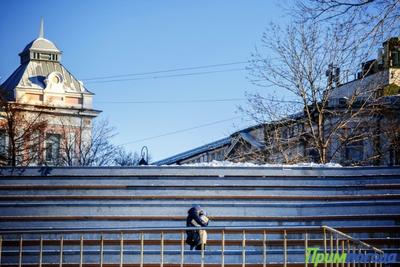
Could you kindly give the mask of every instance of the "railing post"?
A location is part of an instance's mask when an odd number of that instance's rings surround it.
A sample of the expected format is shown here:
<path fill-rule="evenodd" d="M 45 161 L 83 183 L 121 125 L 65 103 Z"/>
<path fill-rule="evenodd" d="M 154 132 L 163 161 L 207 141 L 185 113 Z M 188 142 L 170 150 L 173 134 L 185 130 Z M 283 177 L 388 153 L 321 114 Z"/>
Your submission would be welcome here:
<path fill-rule="evenodd" d="M 19 265 L 17 266 L 21 267 L 22 265 L 22 255 L 23 251 L 22 253 L 23 249 L 23 238 L 21 234 L 19 244 Z"/>
<path fill-rule="evenodd" d="M 161 235 L 161 243 L 160 247 L 161 245 L 160 254 L 160 267 L 163 267 L 164 263 L 164 234 L 162 230 Z"/>
<path fill-rule="evenodd" d="M 305 235 L 305 239 L 304 237 L 305 242 L 305 246 L 304 244 L 305 249 L 304 253 L 305 257 L 305 262 L 304 260 L 305 264 L 305 267 L 308 267 L 308 260 L 307 256 L 308 244 L 308 234 L 306 231 Z"/>
<path fill-rule="evenodd" d="M 332 267 L 333 267 L 333 259 L 332 255 L 333 255 L 334 250 L 333 247 L 334 247 L 333 242 L 333 234 L 334 233 L 330 232 L 330 257 L 329 255 L 330 259 L 332 257 L 332 258 L 330 265 Z"/>
<path fill-rule="evenodd" d="M 266 267 L 267 259 L 267 251 L 266 253 L 267 247 L 267 237 L 265 229 L 263 232 L 263 267 Z"/>
<path fill-rule="evenodd" d="M 245 267 L 246 263 L 246 237 L 245 230 L 243 230 L 242 235 L 242 267 Z"/>
<path fill-rule="evenodd" d="M 59 263 L 59 267 L 62 267 L 63 263 L 63 249 L 64 243 L 63 245 L 64 241 L 63 236 L 61 236 L 60 241 L 60 252 Z"/>
<path fill-rule="evenodd" d="M 100 243 L 100 267 L 103 267 L 104 253 L 104 238 L 102 233 Z"/>
<path fill-rule="evenodd" d="M 284 267 L 287 267 L 287 233 L 285 229 L 284 232 Z"/>
<path fill-rule="evenodd" d="M 141 232 L 140 239 L 140 267 L 143 267 L 144 263 L 144 234 L 145 233 Z"/>
<path fill-rule="evenodd" d="M 80 240 L 80 261 L 79 266 L 82 267 L 83 265 L 83 235 L 81 235 Z"/>
<path fill-rule="evenodd" d="M 342 243 L 342 253 L 345 253 L 345 240 L 342 240 L 341 245 Z M 345 265 L 345 262 L 342 262 L 342 267 L 346 266 Z"/>
<path fill-rule="evenodd" d="M 204 243 L 202 243 L 200 244 L 201 248 L 201 267 L 204 267 Z"/>
<path fill-rule="evenodd" d="M 368 267 L 371 267 L 372 266 L 372 262 L 371 259 L 368 263 Z"/>
<path fill-rule="evenodd" d="M 124 237 L 122 232 L 121 231 L 120 246 L 120 265 L 118 266 L 122 267 L 123 265 L 124 249 Z"/>
<path fill-rule="evenodd" d="M 336 243 L 335 241 L 336 245 L 336 253 L 339 254 L 339 245 L 340 247 L 339 242 L 339 236 L 336 232 Z M 339 262 L 337 260 L 336 264 L 336 267 L 339 267 Z"/>
<path fill-rule="evenodd" d="M 183 267 L 184 265 L 184 238 L 185 234 L 184 236 L 184 231 L 181 231 L 181 261 L 180 266 Z"/>
<path fill-rule="evenodd" d="M 327 252 L 327 238 L 326 233 L 326 229 L 324 226 L 323 231 L 323 235 L 324 249 L 324 253 L 326 256 Z M 325 260 L 324 265 L 326 267 L 327 267 L 327 263 Z"/>
<path fill-rule="evenodd" d="M 364 267 L 367 267 L 366 258 L 367 260 L 367 252 L 368 251 L 364 250 Z"/>
<path fill-rule="evenodd" d="M 2 243 L 3 239 L 2 241 L 2 236 L 0 236 L 0 265 L 1 267 L 1 262 L 2 248 Z"/>
<path fill-rule="evenodd" d="M 43 267 L 42 266 L 43 257 L 42 259 L 43 253 L 43 237 L 41 234 L 40 239 L 40 243 L 39 258 L 39 267 Z"/>
<path fill-rule="evenodd" d="M 347 253 L 349 254 L 351 252 L 350 249 L 350 242 L 351 241 L 347 240 Z M 348 260 L 347 265 L 347 267 L 350 267 L 351 265 L 351 264 Z"/>
<path fill-rule="evenodd" d="M 221 243 L 222 241 L 221 246 L 221 267 L 224 267 L 225 263 L 225 254 L 224 256 L 225 252 L 225 230 L 222 230 L 221 237 Z"/>

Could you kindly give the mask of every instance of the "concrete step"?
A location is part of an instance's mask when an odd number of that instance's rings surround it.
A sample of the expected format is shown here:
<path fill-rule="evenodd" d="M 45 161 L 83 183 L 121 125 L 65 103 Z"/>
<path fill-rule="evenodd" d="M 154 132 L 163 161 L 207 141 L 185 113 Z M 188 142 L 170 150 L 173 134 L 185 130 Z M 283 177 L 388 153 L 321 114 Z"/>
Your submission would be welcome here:
<path fill-rule="evenodd" d="M 124 263 L 140 263 L 140 249 L 134 248 L 124 247 Z M 236 250 L 226 250 L 224 253 L 226 263 L 233 263 L 242 262 L 242 249 Z M 246 250 L 246 263 L 262 263 L 263 259 L 263 253 L 261 249 L 258 250 Z M 108 263 L 118 263 L 120 260 L 120 249 L 104 249 L 104 261 Z M 63 253 L 63 261 L 71 263 L 79 263 L 80 259 L 80 250 L 65 249 Z M 181 251 L 165 249 L 163 256 L 164 263 L 179 263 L 180 259 Z M 2 252 L 2 262 L 7 264 L 18 263 L 19 250 L 8 250 Z M 288 262 L 304 262 L 304 249 L 289 249 L 287 252 Z M 83 263 L 99 263 L 99 249 L 92 249 L 90 250 L 84 250 Z M 153 263 L 160 262 L 160 249 L 144 250 L 144 261 L 148 263 Z M 55 263 L 59 262 L 59 249 L 52 250 L 43 250 L 43 262 L 48 263 Z M 210 263 L 220 261 L 222 252 L 220 250 L 206 249 L 204 253 L 205 255 L 205 261 Z M 39 250 L 23 250 L 23 263 L 27 263 L 38 262 L 39 256 Z M 283 262 L 284 259 L 283 250 L 279 249 L 271 250 L 271 248 L 268 252 L 267 262 Z M 196 251 L 184 250 L 184 262 L 189 263 L 200 263 L 200 251 Z"/>
<path fill-rule="evenodd" d="M 124 248 L 124 253 L 123 260 L 124 264 L 136 263 L 140 263 L 140 250 L 133 248 Z M 224 250 L 225 263 L 238 263 L 242 262 L 243 256 L 243 252 L 240 248 L 239 250 Z M 245 263 L 263 263 L 263 250 L 246 250 L 245 255 Z M 267 251 L 267 263 L 284 263 L 284 253 L 282 249 L 271 249 Z M 287 261 L 295 263 L 300 262 L 305 262 L 304 249 L 287 249 Z M 163 253 L 163 262 L 168 263 L 180 263 L 181 250 L 172 250 L 166 249 Z M 105 249 L 103 258 L 106 263 L 120 263 L 120 249 Z M 58 249 L 54 250 L 45 250 L 43 254 L 43 262 L 52 264 L 60 262 L 60 253 Z M 99 250 L 84 250 L 83 255 L 83 263 L 99 263 L 100 259 Z M 65 249 L 63 255 L 63 261 L 70 263 L 80 263 L 80 251 Z M 148 263 L 157 263 L 161 262 L 160 250 L 144 250 L 144 261 Z M 189 263 L 200 263 L 201 259 L 201 255 L 200 251 L 194 251 L 184 250 L 184 262 Z M 220 261 L 222 252 L 218 250 L 205 249 L 205 263 L 211 263 Z M 29 251 L 23 251 L 22 263 L 26 263 L 39 262 L 39 250 L 31 250 Z M 8 264 L 18 263 L 19 250 L 3 252 L 2 262 Z M 387 250 L 387 253 L 399 252 L 396 250 Z"/>
<path fill-rule="evenodd" d="M 400 239 L 400 168 L 243 168 L 141 167 L 137 168 L 0 168 L 0 231 L 7 229 L 62 228 L 89 228 L 164 227 L 185 226 L 186 211 L 194 203 L 200 203 L 211 216 L 210 226 L 305 226 L 328 225 L 371 243 L 389 249 L 397 249 Z M 305 265 L 301 233 L 290 233 L 288 242 L 290 266 Z M 270 253 L 268 257 L 269 266 L 283 265 L 282 234 L 276 232 L 268 235 Z M 247 266 L 261 264 L 262 244 L 254 234 L 248 233 L 247 254 L 246 260 Z M 218 233 L 209 231 L 210 242 L 206 254 L 206 266 L 220 263 L 220 243 Z M 227 235 L 228 252 L 226 264 L 233 266 L 241 263 L 241 241 Z M 166 241 L 165 266 L 176 266 L 179 255 L 179 236 Z M 98 247 L 94 239 L 85 241 L 84 266 L 96 265 L 98 258 Z M 137 261 L 139 242 L 129 234 L 126 238 L 126 262 L 133 267 Z M 4 241 L 2 262 L 12 265 L 19 254 L 15 236 L 13 241 Z M 23 265 L 29 266 L 37 262 L 38 250 L 34 240 L 24 242 Z M 115 239 L 106 244 L 106 262 L 112 266 L 119 263 L 119 245 Z M 157 236 L 146 244 L 146 261 L 157 264 L 160 251 Z M 76 240 L 70 240 L 66 247 L 65 262 L 79 264 L 79 245 Z M 46 247 L 44 263 L 58 264 L 57 243 L 48 243 Z M 185 251 L 185 261 L 198 266 L 199 252 Z M 321 238 L 310 233 L 310 246 L 321 246 Z M 24 238 L 29 239 L 30 235 L 25 233 Z"/>
<path fill-rule="evenodd" d="M 102 228 L 106 227 L 115 228 L 140 227 L 182 227 L 186 225 L 185 216 L 128 216 L 124 215 L 116 216 L 68 216 L 70 215 L 62 216 L 44 215 L 38 216 L 0 216 L 0 229 L 15 228 L 27 228 L 25 227 L 36 228 L 40 227 L 49 228 L 73 228 L 78 226 L 88 228 Z M 332 227 L 361 227 L 366 226 L 371 227 L 378 227 L 395 226 L 400 224 L 400 214 L 389 214 L 377 213 L 379 214 L 346 215 L 342 215 L 285 216 L 212 216 L 210 226 L 236 226 L 240 227 L 247 226 L 260 226 L 264 227 L 287 226 L 311 226 L 328 225 Z"/>
<path fill-rule="evenodd" d="M 93 264 L 85 263 L 81 265 L 77 263 L 63 263 L 63 267 L 97 267 L 100 265 L 97 263 Z M 160 263 L 146 263 L 142 266 L 138 263 L 136 264 L 130 263 L 128 264 L 124 264 L 125 267 L 160 267 Z M 2 266 L 7 267 L 41 267 L 36 263 L 25 263 L 20 266 L 17 264 L 2 264 Z M 184 265 L 178 264 L 171 264 L 169 263 L 162 266 L 167 267 L 198 267 L 199 265 L 198 263 L 192 264 L 188 263 L 182 264 Z M 304 262 L 299 262 L 297 263 L 288 263 L 286 267 L 304 267 Z M 207 267 L 221 267 L 221 263 L 205 263 L 204 266 Z M 119 263 L 106 263 L 102 265 L 105 267 L 120 267 Z M 228 267 L 242 267 L 242 263 L 238 263 L 228 264 L 227 263 L 223 266 Z M 282 267 L 282 263 L 267 263 L 266 266 L 271 267 Z M 50 264 L 46 263 L 41 265 L 43 267 L 59 267 L 59 263 Z M 262 263 L 258 264 L 251 264 L 247 263 L 246 266 L 249 267 L 261 267 L 265 266 Z M 400 266 L 399 264 L 392 266 Z"/>
<path fill-rule="evenodd" d="M 282 201 L 289 202 L 313 202 L 324 203 L 328 201 L 332 202 L 345 201 L 351 201 L 358 202 L 365 201 L 388 200 L 392 200 L 394 201 L 400 199 L 400 194 L 388 194 L 354 195 L 333 195 L 329 196 L 321 195 L 306 195 L 302 196 L 290 195 L 254 195 L 250 194 L 234 195 L 193 195 L 188 192 L 187 193 L 178 195 L 145 195 L 98 195 L 6 195 L 0 196 L 0 203 L 24 203 L 29 204 L 30 202 L 41 203 L 56 201 L 61 202 L 89 203 L 94 201 L 106 203 L 120 203 L 128 201 L 154 201 L 162 201 L 162 203 L 169 201 L 187 203 L 187 201 L 200 201 L 212 203 L 219 202 L 271 202 L 275 202 L 282 203 Z"/>
<path fill-rule="evenodd" d="M 374 214 L 396 214 L 400 213 L 400 201 L 360 201 L 317 203 L 242 203 L 234 201 L 219 203 L 209 203 L 202 205 L 211 217 L 216 215 L 220 216 L 241 217 L 247 216 L 252 217 L 269 215 L 272 216 L 289 216 L 338 215 L 343 214 L 343 208 L 348 213 L 353 215 Z M 109 204 L 100 202 L 91 204 L 73 203 L 53 203 L 7 204 L 0 206 L 0 211 L 1 217 L 17 215 L 20 216 L 39 216 L 43 215 L 62 216 L 66 215 L 73 216 L 142 216 L 185 216 L 190 205 L 189 203 L 183 204 L 178 204 L 173 202 L 161 203 L 148 203 L 143 201 L 136 203 L 125 203 Z"/>
<path fill-rule="evenodd" d="M 288 187 L 284 188 L 274 187 L 263 188 L 239 187 L 223 187 L 205 188 L 198 186 L 174 188 L 161 186 L 156 188 L 150 187 L 133 187 L 118 189 L 103 189 L 75 188 L 72 186 L 68 190 L 63 187 L 59 188 L 48 188 L 44 189 L 39 186 L 21 187 L 13 188 L 8 185 L 9 189 L 5 189 L 0 190 L 1 201 L 8 196 L 96 196 L 100 197 L 119 196 L 179 196 L 183 195 L 190 196 L 248 196 L 248 195 L 277 197 L 312 196 L 330 197 L 339 196 L 369 196 L 389 194 L 399 197 L 400 193 L 400 183 L 395 185 L 394 184 L 377 187 L 361 187 L 357 186 L 353 187 L 322 187 L 318 188 L 312 187 Z"/>
<path fill-rule="evenodd" d="M 235 186 L 260 187 L 276 187 L 299 186 L 322 187 L 331 186 L 335 187 L 342 186 L 352 186 L 367 187 L 377 185 L 383 186 L 387 185 L 400 183 L 400 174 L 393 176 L 381 176 L 377 175 L 373 176 L 341 177 L 217 177 L 188 176 L 184 177 L 130 177 L 116 176 L 112 177 L 102 176 L 95 177 L 89 176 L 82 177 L 66 176 L 55 177 L 39 176 L 35 177 L 25 176 L 2 177 L 0 180 L 0 185 L 5 186 L 25 186 L 29 185 L 56 186 L 73 186 L 78 185 L 84 188 L 85 186 L 101 188 L 113 186 L 114 189 L 118 189 L 130 187 L 168 186 L 175 187 L 196 187 L 203 186 L 204 188 L 214 186 L 226 186 L 231 187 Z"/>
<path fill-rule="evenodd" d="M 194 176 L 199 177 L 203 176 L 226 177 L 232 176 L 253 177 L 259 176 L 264 177 L 334 177 L 371 176 L 375 175 L 384 176 L 395 176 L 400 174 L 400 168 L 396 167 L 301 167 L 286 166 L 278 167 L 211 167 L 201 166 L 197 167 L 187 166 L 168 166 L 164 167 L 154 166 L 141 166 L 139 167 L 40 167 L 18 167 L 20 168 L 5 167 L 1 169 L 0 175 L 5 176 L 28 176 L 32 177 L 43 176 L 47 176 L 58 177 L 67 175 L 71 177 L 86 177 L 103 176 L 112 177 L 119 176 L 142 177 L 149 177 Z"/>

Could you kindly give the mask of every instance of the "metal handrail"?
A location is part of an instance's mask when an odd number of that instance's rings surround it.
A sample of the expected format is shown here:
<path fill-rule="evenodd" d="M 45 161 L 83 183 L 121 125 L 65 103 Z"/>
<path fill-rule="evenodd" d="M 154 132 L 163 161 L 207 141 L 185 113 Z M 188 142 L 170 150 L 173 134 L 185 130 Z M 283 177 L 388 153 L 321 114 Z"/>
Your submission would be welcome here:
<path fill-rule="evenodd" d="M 340 231 L 330 227 L 323 225 L 322 228 L 340 235 L 345 238 L 350 240 L 354 242 L 364 246 L 379 253 L 384 253 L 383 251 L 362 241 L 358 239 L 352 237 Z"/>
<path fill-rule="evenodd" d="M 79 266 L 83 267 L 84 243 L 84 239 L 83 235 L 86 233 L 92 233 L 101 234 L 98 239 L 99 249 L 99 262 L 102 267 L 104 263 L 105 243 L 104 234 L 116 234 L 120 236 L 119 241 L 119 266 L 123 267 L 124 263 L 124 255 L 125 251 L 124 246 L 125 240 L 124 236 L 130 233 L 139 234 L 140 250 L 140 266 L 143 267 L 145 262 L 144 253 L 145 234 L 162 234 L 159 240 L 160 246 L 160 266 L 164 266 L 164 248 L 168 245 L 165 238 L 165 233 L 179 233 L 180 237 L 180 266 L 183 267 L 185 255 L 184 241 L 185 231 L 190 230 L 198 230 L 217 231 L 221 236 L 221 266 L 225 265 L 225 244 L 226 246 L 225 233 L 231 233 L 241 236 L 241 255 L 242 267 L 246 267 L 246 256 L 247 252 L 246 233 L 252 233 L 261 234 L 262 246 L 262 254 L 260 254 L 260 258 L 264 267 L 267 265 L 267 233 L 278 233 L 283 235 L 282 246 L 282 252 L 283 266 L 288 266 L 289 261 L 288 236 L 288 232 L 301 233 L 304 238 L 305 265 L 307 266 L 308 233 L 316 231 L 318 235 L 323 235 L 323 245 L 325 256 L 329 248 L 331 255 L 334 250 L 333 236 L 336 235 L 336 252 L 339 252 L 339 235 L 342 243 L 342 252 L 344 249 L 344 241 L 347 241 L 348 251 L 350 250 L 350 242 L 354 253 L 355 251 L 355 244 L 363 246 L 365 254 L 367 249 L 379 254 L 384 255 L 383 251 L 349 235 L 328 226 L 283 226 L 279 227 L 261 226 L 248 226 L 244 227 L 234 226 L 223 227 L 217 226 L 212 227 L 139 227 L 117 228 L 68 228 L 24 229 L 20 230 L 14 229 L 0 229 L 0 265 L 1 261 L 2 248 L 1 243 L 5 241 L 3 236 L 12 235 L 19 235 L 19 248 L 18 265 L 22 267 L 23 247 L 23 234 L 40 234 L 39 264 L 43 264 L 43 259 L 42 255 L 44 250 L 43 234 L 61 234 L 60 238 L 59 253 L 60 266 L 67 262 L 63 261 L 64 243 L 64 235 L 73 234 L 80 234 L 79 245 Z M 204 247 L 201 245 L 201 267 L 205 264 L 205 254 Z M 326 232 L 330 232 L 330 239 L 326 237 Z M 361 247 L 357 247 L 360 252 Z"/>
<path fill-rule="evenodd" d="M 306 230 L 319 230 L 323 228 L 323 226 L 284 226 L 280 227 L 260 226 L 247 226 L 243 227 L 237 226 L 216 226 L 212 227 L 146 227 L 136 227 L 114 228 L 58 228 L 18 229 L 13 228 L 7 229 L 0 229 L 0 234 L 17 234 L 50 233 L 107 233 L 118 233 L 125 232 L 123 233 L 136 232 L 156 232 L 160 231 L 169 232 L 179 232 L 189 230 L 202 230 L 212 231 L 214 230 L 219 231 L 223 230 L 228 231 L 257 230 L 275 231 Z"/>
<path fill-rule="evenodd" d="M 160 231 L 171 232 L 179 232 L 187 230 L 200 230 L 202 229 L 210 231 L 219 231 L 224 230 L 228 231 L 255 230 L 269 230 L 273 231 L 294 230 L 317 230 L 321 229 L 321 226 L 299 227 L 295 226 L 281 227 L 265 227 L 261 226 L 251 227 L 252 226 L 244 227 L 229 227 L 218 226 L 214 227 L 166 227 L 168 228 L 160 227 L 149 227 L 115 228 L 56 228 L 34 229 L 0 229 L 0 234 L 20 234 L 47 233 L 95 233 L 99 232 L 104 233 L 118 233 L 125 232 L 123 233 L 136 232 L 156 232 Z"/>

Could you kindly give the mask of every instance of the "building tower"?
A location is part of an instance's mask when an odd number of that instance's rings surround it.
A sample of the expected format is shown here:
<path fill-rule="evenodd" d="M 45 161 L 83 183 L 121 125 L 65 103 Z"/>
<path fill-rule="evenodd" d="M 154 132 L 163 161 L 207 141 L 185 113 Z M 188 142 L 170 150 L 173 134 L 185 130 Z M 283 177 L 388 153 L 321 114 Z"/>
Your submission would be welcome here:
<path fill-rule="evenodd" d="M 61 52 L 54 43 L 44 37 L 44 24 L 42 18 L 38 38 L 29 43 L 20 54 L 20 65 L 1 86 L 2 98 L 2 132 L 0 136 L 0 152 L 8 159 L 10 153 L 14 153 L 14 163 L 10 163 L 10 159 L 6 160 L 10 165 L 29 165 L 36 164 L 65 165 L 61 160 L 69 152 L 70 161 L 67 165 L 73 164 L 82 152 L 79 148 L 84 142 L 89 142 L 91 137 L 92 121 L 101 112 L 92 108 L 93 94 L 84 87 L 83 83 L 76 79 L 61 63 Z M 19 129 L 10 129 L 6 110 L 12 104 L 14 108 L 11 112 L 18 112 L 18 120 L 14 124 L 25 122 L 29 124 L 30 119 L 36 123 L 40 122 L 40 127 L 29 128 L 23 125 L 18 126 Z M 16 145 L 10 149 L 10 145 L 14 142 L 12 135 L 21 136 L 20 147 L 17 152 L 12 152 Z M 24 128 L 33 132 L 29 133 L 22 133 Z M 29 156 L 29 154 L 36 154 L 36 156 Z"/>

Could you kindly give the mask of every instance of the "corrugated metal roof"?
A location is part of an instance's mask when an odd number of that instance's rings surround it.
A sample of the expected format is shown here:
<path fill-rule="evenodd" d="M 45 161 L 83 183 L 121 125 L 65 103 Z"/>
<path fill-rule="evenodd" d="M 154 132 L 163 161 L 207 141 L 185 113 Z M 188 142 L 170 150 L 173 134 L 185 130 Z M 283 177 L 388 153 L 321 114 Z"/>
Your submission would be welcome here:
<path fill-rule="evenodd" d="M 279 121 L 276 121 L 268 123 L 264 123 L 251 126 L 241 130 L 234 133 L 230 136 L 226 138 L 207 144 L 173 156 L 153 163 L 157 165 L 165 165 L 174 164 L 178 162 L 183 160 L 216 148 L 220 147 L 224 145 L 231 145 L 234 138 L 238 136 L 240 137 L 254 147 L 261 150 L 266 148 L 266 144 L 258 140 L 249 133 L 251 131 L 272 124 L 286 121 L 291 120 L 295 120 L 299 119 L 303 116 L 303 112 L 297 112 L 299 113 L 292 114 L 288 116 L 283 118 Z"/>
<path fill-rule="evenodd" d="M 64 87 L 67 92 L 73 92 L 93 94 L 85 88 L 60 62 L 54 61 L 46 61 L 32 60 L 27 63 L 20 65 L 17 69 L 1 86 L 4 90 L 10 93 L 14 96 L 14 91 L 16 87 L 26 87 L 40 89 L 45 89 L 46 86 L 44 82 L 49 74 L 56 71 L 62 73 L 64 80 Z"/>
<path fill-rule="evenodd" d="M 22 78 L 22 77 L 25 72 L 28 65 L 29 64 L 21 64 L 9 77 L 4 83 L 0 85 L 1 89 L 7 94 L 7 97 L 14 99 L 15 97 L 14 93 L 14 89 L 19 83 Z"/>
<path fill-rule="evenodd" d="M 200 154 L 209 150 L 224 146 L 224 145 L 228 145 L 231 143 L 231 139 L 232 138 L 228 137 L 219 140 L 193 149 L 173 156 L 153 163 L 153 164 L 158 165 L 166 165 L 173 164 L 181 160 Z"/>

